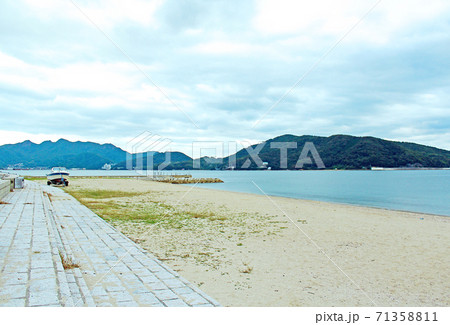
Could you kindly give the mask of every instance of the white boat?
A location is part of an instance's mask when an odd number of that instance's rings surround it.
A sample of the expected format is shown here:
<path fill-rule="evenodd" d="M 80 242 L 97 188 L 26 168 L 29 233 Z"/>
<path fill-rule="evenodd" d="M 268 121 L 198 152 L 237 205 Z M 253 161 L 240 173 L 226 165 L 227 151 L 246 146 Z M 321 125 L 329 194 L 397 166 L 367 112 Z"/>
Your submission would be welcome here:
<path fill-rule="evenodd" d="M 54 184 L 55 185 L 61 185 L 68 186 L 69 184 L 69 174 L 66 168 L 64 167 L 53 167 L 51 173 L 47 174 L 47 180 L 48 178 L 47 184 L 50 185 Z"/>

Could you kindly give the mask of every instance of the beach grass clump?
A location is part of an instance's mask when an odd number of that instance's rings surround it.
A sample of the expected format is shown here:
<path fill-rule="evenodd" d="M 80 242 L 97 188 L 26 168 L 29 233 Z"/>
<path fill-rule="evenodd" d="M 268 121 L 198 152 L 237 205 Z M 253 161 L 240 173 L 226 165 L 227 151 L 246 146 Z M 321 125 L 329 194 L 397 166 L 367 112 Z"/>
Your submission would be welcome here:
<path fill-rule="evenodd" d="M 165 200 L 171 193 L 152 191 L 138 192 L 133 188 L 124 186 L 120 191 L 113 188 L 99 190 L 96 184 L 89 184 L 78 187 L 76 183 L 70 188 L 63 189 L 99 216 L 130 237 L 138 243 L 151 250 L 158 258 L 188 260 L 193 263 L 204 265 L 216 270 L 231 261 L 223 258 L 224 245 L 232 245 L 229 249 L 234 251 L 238 254 L 242 254 L 244 240 L 250 235 L 261 237 L 266 237 L 270 231 L 280 232 L 280 225 L 269 223 L 276 217 L 252 212 L 231 211 L 226 205 L 218 206 L 187 201 Z M 236 270 L 243 274 L 252 272 L 253 267 L 244 265 Z"/>
<path fill-rule="evenodd" d="M 46 179 L 46 176 L 25 176 L 24 178 L 25 180 L 34 181 L 41 181 Z"/>
<path fill-rule="evenodd" d="M 70 256 L 67 256 L 60 251 L 59 252 L 59 256 L 60 256 L 63 267 L 65 270 L 77 268 L 81 267 L 80 266 L 79 264 L 74 262 Z"/>
<path fill-rule="evenodd" d="M 249 264 L 244 263 L 244 268 L 239 270 L 241 272 L 239 273 L 249 274 L 253 271 L 253 267 L 248 265 Z"/>
<path fill-rule="evenodd" d="M 223 222 L 228 218 L 209 210 L 195 211 L 188 210 L 157 201 L 147 196 L 148 193 L 127 191 L 92 189 L 79 189 L 74 187 L 70 189 L 66 188 L 65 190 L 79 201 L 105 220 L 122 222 L 131 221 L 143 222 L 149 224 L 154 224 L 158 223 L 167 228 L 171 228 L 180 229 L 188 225 L 190 220 L 201 219 L 210 221 Z"/>
<path fill-rule="evenodd" d="M 145 193 L 139 192 L 133 192 L 113 190 L 93 189 L 81 189 L 72 191 L 69 190 L 68 192 L 75 197 L 79 196 L 84 198 L 103 199 L 117 198 L 138 196 L 143 194 Z"/>
<path fill-rule="evenodd" d="M 80 200 L 85 205 L 95 213 L 104 219 L 110 221 L 140 221 L 151 224 L 158 223 L 161 219 L 162 215 L 156 211 L 156 209 L 150 207 L 146 208 L 136 207 L 137 206 L 122 204 L 111 200 L 107 201 Z"/>
<path fill-rule="evenodd" d="M 143 196 L 141 192 L 128 192 L 104 190 L 68 190 L 69 193 L 95 213 L 105 220 L 112 222 L 127 222 L 131 221 L 136 222 L 143 222 L 149 224 L 163 223 L 165 227 L 172 228 L 179 228 L 183 227 L 183 220 L 190 218 L 189 214 L 179 210 L 172 206 L 159 202 L 152 201 L 142 197 L 142 200 L 129 201 L 123 200 L 132 197 Z"/>

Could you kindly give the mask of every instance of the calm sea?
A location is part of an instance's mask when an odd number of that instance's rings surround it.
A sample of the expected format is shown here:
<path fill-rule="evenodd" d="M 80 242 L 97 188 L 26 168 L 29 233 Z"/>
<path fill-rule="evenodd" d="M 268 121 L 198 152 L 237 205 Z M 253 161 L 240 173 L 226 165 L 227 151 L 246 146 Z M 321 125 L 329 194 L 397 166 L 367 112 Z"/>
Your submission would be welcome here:
<path fill-rule="evenodd" d="M 305 199 L 393 209 L 436 214 L 450 216 L 450 170 L 426 170 L 420 171 L 414 170 L 404 171 L 175 171 L 174 174 L 190 174 L 194 177 L 218 177 L 225 183 L 203 184 L 198 184 L 199 187 L 239 192 L 262 194 Z M 79 170 L 70 172 L 72 176 L 125 176 L 140 175 L 134 171 L 106 171 Z M 22 176 L 44 176 L 50 171 L 16 171 Z"/>

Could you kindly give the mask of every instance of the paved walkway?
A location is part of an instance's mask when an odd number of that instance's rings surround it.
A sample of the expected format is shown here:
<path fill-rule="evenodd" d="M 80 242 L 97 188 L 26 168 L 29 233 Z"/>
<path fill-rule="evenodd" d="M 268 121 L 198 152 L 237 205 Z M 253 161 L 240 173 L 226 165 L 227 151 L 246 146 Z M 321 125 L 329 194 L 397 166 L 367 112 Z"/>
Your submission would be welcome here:
<path fill-rule="evenodd" d="M 0 204 L 0 306 L 219 306 L 217 302 L 130 240 L 73 198 L 60 189 L 41 185 L 27 181 L 25 189 L 9 194 L 3 200 L 9 204 Z M 64 270 L 61 257 L 70 258 L 81 267 Z"/>

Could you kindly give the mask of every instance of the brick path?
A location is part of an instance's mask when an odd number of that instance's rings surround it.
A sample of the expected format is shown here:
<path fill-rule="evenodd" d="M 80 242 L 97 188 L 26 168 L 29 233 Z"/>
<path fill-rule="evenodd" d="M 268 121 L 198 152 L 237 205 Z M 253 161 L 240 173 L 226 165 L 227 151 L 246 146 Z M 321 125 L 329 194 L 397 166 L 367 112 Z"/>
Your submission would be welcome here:
<path fill-rule="evenodd" d="M 0 204 L 0 306 L 220 306 L 217 302 L 130 240 L 61 189 L 42 185 L 27 181 L 24 190 L 17 190 L 2 199 L 9 204 Z M 81 267 L 64 270 L 60 256 L 72 258 Z"/>

